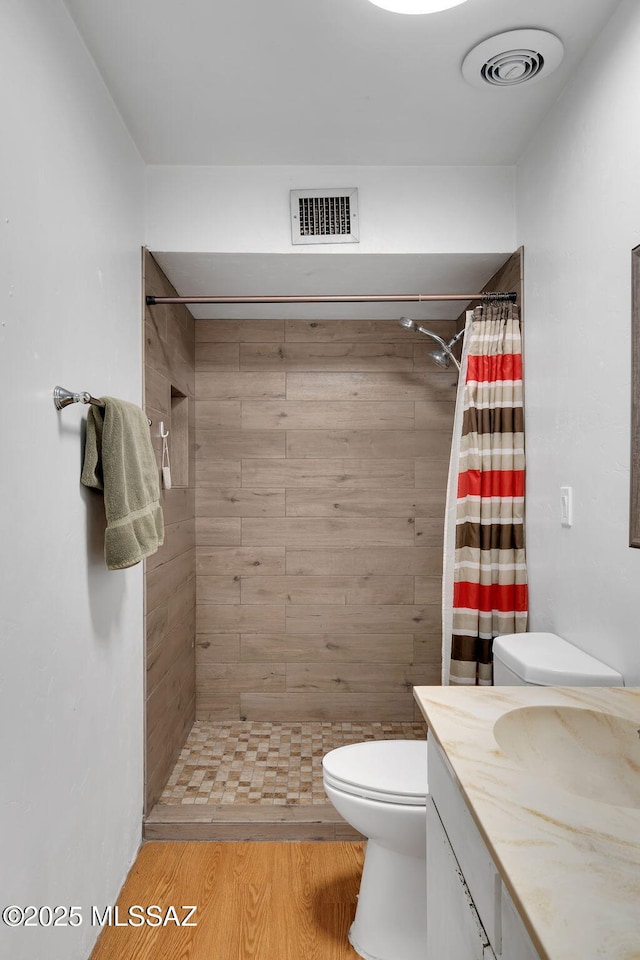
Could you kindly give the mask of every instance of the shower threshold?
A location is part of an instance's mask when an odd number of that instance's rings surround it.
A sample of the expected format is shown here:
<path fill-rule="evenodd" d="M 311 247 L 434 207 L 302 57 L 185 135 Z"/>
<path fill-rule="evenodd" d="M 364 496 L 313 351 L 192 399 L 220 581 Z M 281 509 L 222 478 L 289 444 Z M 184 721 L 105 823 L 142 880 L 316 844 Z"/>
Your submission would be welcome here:
<path fill-rule="evenodd" d="M 145 820 L 144 837 L 148 840 L 352 840 L 363 839 L 340 816 L 326 798 L 322 784 L 322 757 L 330 750 L 349 743 L 386 739 L 426 739 L 426 725 L 422 722 L 321 722 L 277 723 L 250 721 L 196 721 L 162 795 Z"/>

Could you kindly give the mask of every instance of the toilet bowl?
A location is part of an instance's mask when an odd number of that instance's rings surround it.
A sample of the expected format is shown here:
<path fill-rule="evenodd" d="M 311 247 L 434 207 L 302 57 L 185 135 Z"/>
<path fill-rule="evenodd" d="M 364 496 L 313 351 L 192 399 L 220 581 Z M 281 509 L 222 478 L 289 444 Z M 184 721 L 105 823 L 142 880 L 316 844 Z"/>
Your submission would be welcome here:
<path fill-rule="evenodd" d="M 423 960 L 426 940 L 426 823 L 427 767 L 426 741 L 383 740 L 348 745 L 329 752 L 323 759 L 323 779 L 325 792 L 342 817 L 368 839 L 355 919 L 349 931 L 349 939 L 356 952 L 368 960 Z"/>
<path fill-rule="evenodd" d="M 325 792 L 341 816 L 368 839 L 356 914 L 348 938 L 356 952 L 367 960 L 426 960 L 426 806 L 428 791 L 426 741 L 385 740 L 353 744 L 332 750 L 323 758 L 323 779 Z M 624 686 L 624 680 L 619 673 L 553 633 L 519 633 L 494 639 L 494 685 L 601 686 Z"/>

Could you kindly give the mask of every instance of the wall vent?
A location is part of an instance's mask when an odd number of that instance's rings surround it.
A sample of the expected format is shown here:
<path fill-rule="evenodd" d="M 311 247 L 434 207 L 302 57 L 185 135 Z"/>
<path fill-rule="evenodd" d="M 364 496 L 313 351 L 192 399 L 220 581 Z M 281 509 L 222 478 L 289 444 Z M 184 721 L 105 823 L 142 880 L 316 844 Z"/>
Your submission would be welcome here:
<path fill-rule="evenodd" d="M 359 242 L 358 217 L 358 202 L 357 187 L 336 189 L 295 190 L 290 191 L 292 244 L 342 243 L 349 242 Z"/>

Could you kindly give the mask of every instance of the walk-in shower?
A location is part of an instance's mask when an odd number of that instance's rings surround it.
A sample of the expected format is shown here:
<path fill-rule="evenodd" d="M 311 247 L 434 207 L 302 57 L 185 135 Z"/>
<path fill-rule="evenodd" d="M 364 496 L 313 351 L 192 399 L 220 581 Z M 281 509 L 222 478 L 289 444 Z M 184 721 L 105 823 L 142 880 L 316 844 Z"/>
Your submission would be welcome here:
<path fill-rule="evenodd" d="M 402 316 L 398 322 L 401 327 L 421 333 L 427 336 L 439 345 L 439 349 L 433 351 L 429 353 L 429 357 L 438 365 L 444 368 L 449 368 L 452 361 L 460 372 L 460 364 L 452 351 L 452 347 L 464 336 L 464 328 L 457 333 L 448 343 L 439 336 L 408 317 Z"/>
<path fill-rule="evenodd" d="M 173 486 L 160 492 L 168 531 L 162 556 L 146 570 L 147 674 L 147 768 L 145 838 L 158 840 L 345 839 L 357 836 L 329 803 L 322 784 L 322 756 L 341 746 L 373 740 L 425 740 L 425 726 L 411 695 L 413 685 L 440 683 L 441 616 L 437 573 L 443 563 L 440 539 L 423 535 L 441 527 L 455 400 L 455 376 L 423 376 L 422 348 L 397 340 L 399 311 L 432 301 L 477 302 L 514 299 L 511 293 L 254 295 L 179 296 L 150 253 L 145 251 L 144 289 L 147 306 L 146 406 L 155 423 L 172 418 L 176 392 L 188 398 L 188 487 Z M 443 339 L 430 337 L 426 351 L 438 350 L 446 363 L 457 322 L 432 323 Z M 365 304 L 397 302 L 394 318 L 375 319 Z M 287 320 L 265 321 L 275 303 L 301 306 Z M 394 403 L 410 377 L 415 409 Z M 230 319 L 226 305 L 251 307 L 250 319 Z M 218 305 L 196 322 L 187 306 Z M 349 318 L 325 305 L 362 304 Z M 171 304 L 161 323 L 154 322 L 154 309 Z M 244 371 L 224 377 L 220 364 Z M 167 341 L 181 346 L 167 353 Z"/>

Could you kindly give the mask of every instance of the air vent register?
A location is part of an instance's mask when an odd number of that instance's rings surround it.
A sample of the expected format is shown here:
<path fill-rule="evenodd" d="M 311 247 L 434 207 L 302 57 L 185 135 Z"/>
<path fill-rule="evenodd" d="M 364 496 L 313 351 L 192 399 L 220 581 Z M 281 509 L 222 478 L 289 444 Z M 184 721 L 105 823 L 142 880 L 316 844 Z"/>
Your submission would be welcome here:
<path fill-rule="evenodd" d="M 333 189 L 292 190 L 290 194 L 291 205 L 292 244 L 342 243 L 359 241 L 358 223 L 358 205 L 357 188 Z"/>
<path fill-rule="evenodd" d="M 470 84 L 481 87 L 488 85 L 496 87 L 508 87 L 545 78 L 558 66 L 562 59 L 564 51 L 562 42 L 554 35 L 546 31 L 535 29 L 511 31 L 494 36 L 480 43 L 469 52 L 463 61 L 462 70 L 463 75 Z"/>

